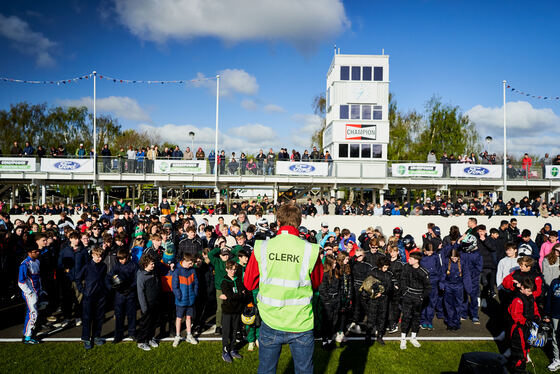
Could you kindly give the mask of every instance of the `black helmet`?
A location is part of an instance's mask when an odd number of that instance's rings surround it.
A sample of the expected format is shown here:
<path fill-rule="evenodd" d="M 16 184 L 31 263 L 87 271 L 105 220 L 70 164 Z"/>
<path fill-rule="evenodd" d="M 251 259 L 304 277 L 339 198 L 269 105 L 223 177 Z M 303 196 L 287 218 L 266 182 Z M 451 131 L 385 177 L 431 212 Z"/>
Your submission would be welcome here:
<path fill-rule="evenodd" d="M 405 247 L 406 248 L 413 248 L 414 246 L 415 245 L 413 236 L 409 234 L 407 234 L 403 239 L 403 244 Z"/>

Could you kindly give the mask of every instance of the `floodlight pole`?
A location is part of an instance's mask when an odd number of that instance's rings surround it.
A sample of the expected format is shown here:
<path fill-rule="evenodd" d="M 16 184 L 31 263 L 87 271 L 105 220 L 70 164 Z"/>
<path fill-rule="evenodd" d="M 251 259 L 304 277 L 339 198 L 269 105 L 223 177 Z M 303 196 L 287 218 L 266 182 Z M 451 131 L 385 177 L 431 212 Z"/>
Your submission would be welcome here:
<path fill-rule="evenodd" d="M 218 184 L 218 159 L 219 155 L 218 146 L 218 139 L 219 117 L 219 87 L 220 75 L 216 75 L 216 112 L 215 135 L 215 159 L 214 164 L 215 177 L 216 199 L 216 204 L 220 203 L 219 202 L 220 196 Z"/>
<path fill-rule="evenodd" d="M 502 85 L 503 83 L 503 130 L 504 142 L 503 149 L 504 147 L 503 166 L 504 170 L 503 181 L 503 186 L 504 194 L 502 197 L 505 201 L 505 193 L 507 190 L 507 137 L 506 127 L 507 129 L 506 114 L 506 85 L 507 81 L 503 79 Z"/>
<path fill-rule="evenodd" d="M 96 182 L 97 156 L 97 145 L 96 122 L 96 71 L 93 71 L 93 148 L 94 152 L 93 157 L 93 184 L 94 186 Z"/>

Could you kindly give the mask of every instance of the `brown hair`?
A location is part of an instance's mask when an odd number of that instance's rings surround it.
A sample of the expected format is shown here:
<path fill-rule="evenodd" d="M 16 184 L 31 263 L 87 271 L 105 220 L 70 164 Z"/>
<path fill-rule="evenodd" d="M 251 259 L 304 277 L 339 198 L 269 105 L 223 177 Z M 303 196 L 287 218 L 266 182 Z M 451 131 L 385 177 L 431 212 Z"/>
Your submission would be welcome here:
<path fill-rule="evenodd" d="M 187 262 L 189 261 L 194 262 L 194 257 L 193 255 L 189 253 L 185 253 L 183 256 L 182 260 Z"/>
<path fill-rule="evenodd" d="M 558 255 L 556 254 L 556 250 L 559 250 L 560 252 L 560 243 L 558 243 L 554 245 L 550 253 L 545 257 L 548 261 L 549 265 L 555 265 L 558 260 Z"/>
<path fill-rule="evenodd" d="M 519 265 L 523 265 L 531 267 L 534 265 L 535 261 L 532 257 L 528 256 L 521 256 L 517 261 Z"/>
<path fill-rule="evenodd" d="M 237 262 L 234 260 L 228 260 L 226 263 L 225 268 L 229 270 L 229 269 L 233 269 L 237 267 Z"/>
<path fill-rule="evenodd" d="M 458 257 L 458 262 L 457 260 L 458 266 L 459 274 L 462 278 L 462 268 L 461 264 L 460 253 L 457 249 L 453 249 L 449 257 L 448 264 L 447 275 L 451 274 L 450 273 L 451 264 L 452 262 L 451 257 Z"/>
<path fill-rule="evenodd" d="M 157 260 L 153 254 L 149 253 L 146 253 L 141 256 L 141 257 L 138 264 L 140 269 L 146 269 L 149 264 L 153 262 L 154 264 L 158 261 Z"/>
<path fill-rule="evenodd" d="M 100 256 L 102 256 L 104 251 L 103 250 L 102 248 L 98 247 L 93 247 L 91 250 L 91 254 L 94 255 L 94 254 Z"/>
<path fill-rule="evenodd" d="M 338 279 L 339 275 L 336 271 L 334 271 L 336 261 L 333 255 L 326 255 L 324 258 L 324 263 L 323 265 L 324 273 L 329 275 L 329 278 L 333 279 L 333 276 Z"/>
<path fill-rule="evenodd" d="M 348 257 L 349 257 L 348 253 L 344 252 L 338 252 L 336 259 L 338 267 L 336 269 L 339 274 L 340 275 L 344 274 L 349 275 L 351 274 L 351 268 L 349 263 L 344 264 L 344 260 Z"/>
<path fill-rule="evenodd" d="M 298 205 L 289 203 L 290 204 L 284 204 L 277 210 L 276 217 L 278 221 L 281 225 L 288 226 L 298 227 L 301 225 L 302 215 L 300 207 Z"/>
<path fill-rule="evenodd" d="M 118 260 L 129 259 L 130 259 L 130 252 L 129 250 L 125 248 L 120 248 L 122 249 L 119 249 L 116 256 Z"/>

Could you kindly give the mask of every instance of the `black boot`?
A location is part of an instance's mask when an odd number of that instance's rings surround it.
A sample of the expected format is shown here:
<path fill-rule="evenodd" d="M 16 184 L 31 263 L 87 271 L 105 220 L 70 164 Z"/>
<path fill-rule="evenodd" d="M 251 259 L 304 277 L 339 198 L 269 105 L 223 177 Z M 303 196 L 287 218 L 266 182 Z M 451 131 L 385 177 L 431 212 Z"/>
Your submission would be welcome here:
<path fill-rule="evenodd" d="M 376 339 L 378 344 L 382 346 L 386 345 L 385 344 L 384 340 L 383 339 L 383 335 L 379 334 L 378 334 Z"/>

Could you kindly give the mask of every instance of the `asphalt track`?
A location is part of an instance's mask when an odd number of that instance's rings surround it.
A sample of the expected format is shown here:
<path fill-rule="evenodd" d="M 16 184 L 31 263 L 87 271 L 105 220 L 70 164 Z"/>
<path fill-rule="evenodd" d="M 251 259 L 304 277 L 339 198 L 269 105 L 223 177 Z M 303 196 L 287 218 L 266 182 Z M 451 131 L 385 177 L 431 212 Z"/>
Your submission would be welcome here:
<path fill-rule="evenodd" d="M 487 308 L 479 310 L 480 325 L 475 325 L 469 320 L 462 321 L 460 331 L 448 331 L 442 320 L 435 318 L 433 322 L 434 330 L 421 330 L 418 334 L 418 340 L 446 341 L 471 341 L 492 340 L 501 333 L 496 327 L 497 318 L 500 318 L 498 305 L 496 301 L 492 300 Z M 20 342 L 22 337 L 23 324 L 25 316 L 25 304 L 18 304 L 0 309 L 0 342 Z M 37 337 L 44 341 L 80 341 L 82 327 L 70 325 L 64 328 L 57 328 L 51 327 L 43 330 L 37 329 Z M 101 336 L 111 342 L 115 325 L 113 311 L 106 313 Z M 203 341 L 216 341 L 221 340 L 220 336 L 212 333 L 210 329 L 197 338 Z M 400 331 L 392 334 L 387 333 L 384 338 L 389 341 L 400 339 Z M 348 340 L 359 340 L 364 339 L 364 335 L 348 334 Z M 172 340 L 171 338 L 167 338 L 163 341 Z M 214 321 L 209 321 L 211 325 Z"/>

